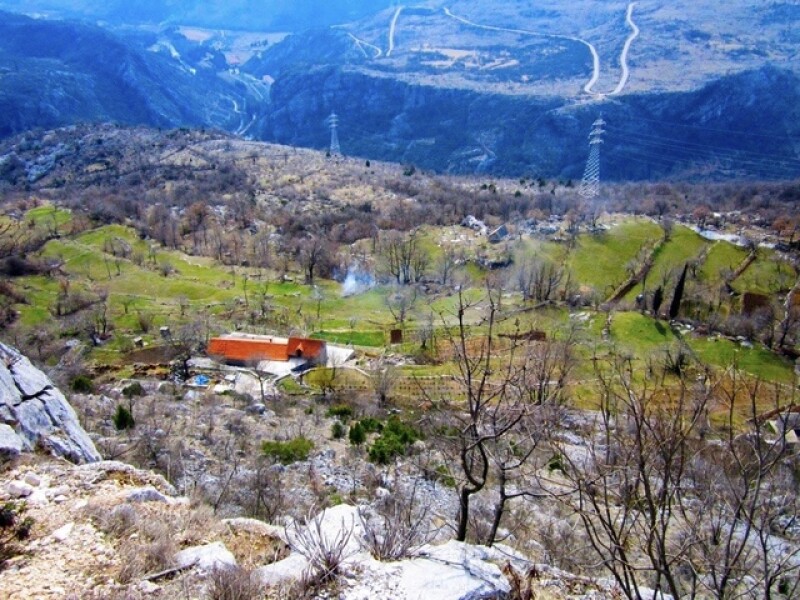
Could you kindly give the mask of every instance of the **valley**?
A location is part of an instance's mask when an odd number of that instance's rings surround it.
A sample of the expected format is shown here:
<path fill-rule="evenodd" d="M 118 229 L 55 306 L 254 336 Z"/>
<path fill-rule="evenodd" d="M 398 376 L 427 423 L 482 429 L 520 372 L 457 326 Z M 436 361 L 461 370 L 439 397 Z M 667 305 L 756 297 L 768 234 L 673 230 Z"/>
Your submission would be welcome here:
<path fill-rule="evenodd" d="M 2 154 L 13 157 L 2 170 L 0 345 L 8 372 L 30 388 L 41 376 L 23 376 L 16 347 L 50 374 L 64 391 L 98 453 L 110 462 L 73 473 L 38 456 L 24 472 L 10 463 L 12 478 L 62 482 L 57 489 L 71 495 L 79 473 L 126 469 L 125 486 L 153 480 L 159 488 L 149 491 L 100 485 L 93 479 L 90 510 L 69 514 L 47 510 L 56 493 L 42 483 L 31 507 L 36 539 L 78 522 L 81 534 L 102 541 L 105 559 L 78 554 L 82 566 L 103 579 L 63 575 L 79 567 L 64 564 L 60 587 L 84 594 L 126 594 L 137 588 L 169 594 L 183 586 L 209 598 L 218 584 L 201 569 L 180 564 L 199 543 L 220 544 L 235 551 L 224 576 L 247 578 L 253 598 L 321 597 L 335 592 L 354 599 L 372 584 L 346 561 L 378 560 L 365 569 L 393 569 L 461 543 L 459 552 L 478 552 L 479 547 L 518 554 L 517 568 L 557 569 L 553 585 L 532 578 L 527 585 L 621 594 L 624 582 L 603 583 L 594 547 L 575 510 L 593 524 L 605 513 L 571 504 L 584 493 L 579 479 L 602 463 L 602 448 L 631 449 L 649 456 L 642 464 L 653 480 L 659 480 L 660 466 L 650 455 L 669 442 L 701 449 L 682 477 L 692 482 L 706 481 L 703 453 L 734 467 L 739 442 L 753 435 L 775 458 L 762 463 L 771 490 L 788 485 L 782 499 L 796 498 L 789 483 L 780 477 L 796 458 L 789 433 L 779 433 L 783 415 L 793 415 L 799 338 L 796 184 L 624 184 L 604 187 L 601 203 L 586 202 L 571 183 L 543 179 L 435 176 L 393 164 L 247 141 L 221 132 L 78 126 L 17 137 L 2 143 Z M 334 576 L 308 580 L 293 566 L 305 552 L 287 532 L 339 513 L 368 520 L 334 535 L 353 535 L 358 544 Z M 39 590 L 35 574 L 46 554 L 30 545 L 30 557 L 12 562 L 0 592 L 19 595 L 17 581 Z M 787 586 L 800 585 L 793 529 L 769 534 L 780 538 L 783 550 L 769 549 Z M 668 536 L 704 517 L 697 504 L 716 497 L 697 485 L 681 495 L 682 517 L 669 520 Z M 486 435 L 484 474 L 455 460 L 473 426 Z M 131 527 L 143 527 L 125 544 L 105 516 L 119 502 L 145 502 L 133 509 Z M 658 586 L 637 529 L 626 534 L 639 569 L 635 586 Z M 390 551 L 369 544 L 414 516 L 404 542 Z M 515 579 L 502 574 L 495 550 L 479 550 L 501 593 Z M 259 530 L 243 541 L 225 523 L 245 517 Z M 453 562 L 451 574 L 485 587 L 487 579 Z M 681 558 L 701 569 L 717 563 L 702 551 Z M 207 534 L 200 537 L 179 507 L 191 506 Z M 622 511 L 624 489 L 598 505 Z M 670 423 L 651 437 L 635 438 L 637 428 Z M 795 504 L 768 505 L 781 518 L 791 518 Z M 136 524 L 144 512 L 159 516 L 148 529 Z M 766 583 L 772 570 L 747 571 Z M 568 554 L 558 547 L 566 540 L 579 550 Z M 631 519 L 648 510 L 633 504 Z M 270 348 L 251 357 L 242 349 Z M 698 549 L 704 530 L 694 527 Z"/>
<path fill-rule="evenodd" d="M 600 0 L 369 2 L 365 0 L 95 3 L 79 0 L 0 0 L 0 597 L 12 600 L 191 598 L 206 600 L 618 600 L 791 599 L 800 594 L 800 71 L 800 9 L 794 2 Z"/>
<path fill-rule="evenodd" d="M 320 28 L 276 28 L 213 29 L 180 14 L 172 21 L 95 29 L 74 22 L 7 18 L 0 62 L 2 119 L 0 135 L 9 136 L 37 126 L 46 128 L 86 121 L 112 121 L 153 126 L 219 128 L 256 140 L 320 149 L 329 147 L 328 115 L 339 114 L 342 150 L 351 156 L 411 164 L 441 173 L 580 178 L 584 169 L 590 125 L 601 113 L 609 125 L 604 144 L 603 177 L 613 181 L 665 178 L 672 180 L 780 180 L 797 178 L 800 167 L 796 144 L 800 89 L 796 68 L 796 38 L 790 25 L 799 17 L 792 5 L 753 6 L 741 1 L 728 6 L 725 19 L 709 19 L 714 9 L 687 2 L 669 6 L 610 1 L 565 7 L 546 4 L 532 11 L 515 2 L 489 12 L 473 2 L 435 3 L 425 6 L 399 5 L 369 15 L 354 9 L 360 18 Z M 52 63 L 45 49 L 33 46 L 52 40 L 88 37 L 125 73 L 124 81 L 90 55 L 76 54 L 62 64 Z M 43 98 L 37 105 L 25 102 L 32 92 Z M 19 44 L 19 31 L 27 31 L 25 44 Z"/>

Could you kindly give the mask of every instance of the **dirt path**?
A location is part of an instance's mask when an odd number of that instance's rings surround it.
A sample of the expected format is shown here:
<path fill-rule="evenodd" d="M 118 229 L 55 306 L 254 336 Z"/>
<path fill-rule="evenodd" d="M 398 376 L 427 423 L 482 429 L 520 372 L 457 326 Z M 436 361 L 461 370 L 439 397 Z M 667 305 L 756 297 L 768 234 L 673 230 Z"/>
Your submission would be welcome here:
<path fill-rule="evenodd" d="M 362 52 L 366 58 L 376 59 L 381 57 L 383 53 L 382 49 L 368 42 L 357 37 L 351 33 L 347 31 L 347 35 L 353 40 L 356 45 Z M 375 51 L 375 56 L 369 56 L 369 55 L 364 48 L 369 48 Z"/>
<path fill-rule="evenodd" d="M 388 48 L 386 54 L 387 57 L 389 57 L 394 49 L 395 45 L 395 34 L 397 23 L 404 6 L 400 5 L 397 9 L 393 17 L 391 22 L 389 31 Z"/>

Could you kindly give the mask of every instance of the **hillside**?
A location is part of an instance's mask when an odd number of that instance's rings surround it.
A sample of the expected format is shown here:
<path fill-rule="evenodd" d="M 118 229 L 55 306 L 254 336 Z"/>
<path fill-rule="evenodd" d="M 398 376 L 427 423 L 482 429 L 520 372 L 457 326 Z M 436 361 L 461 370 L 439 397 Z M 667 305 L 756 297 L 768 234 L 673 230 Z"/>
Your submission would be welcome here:
<path fill-rule="evenodd" d="M 127 12 L 112 4 L 96 9 L 87 5 L 40 3 L 47 15 L 106 18 L 110 30 L 77 23 L 4 15 L 0 40 L 0 136 L 85 121 L 220 128 L 240 135 L 284 144 L 322 149 L 329 145 L 328 115 L 339 114 L 339 137 L 344 154 L 413 165 L 443 173 L 554 177 L 575 180 L 582 176 L 588 152 L 586 138 L 592 123 L 601 113 L 606 122 L 602 155 L 602 177 L 608 180 L 787 180 L 800 175 L 800 156 L 794 141 L 799 133 L 800 82 L 796 62 L 798 8 L 789 4 L 726 3 L 723 10 L 687 1 L 666 8 L 647 1 L 630 4 L 609 0 L 600 3 L 541 6 L 534 10 L 515 2 L 493 9 L 476 2 L 388 8 L 352 3 L 326 5 L 324 11 L 293 4 L 292 20 L 285 21 L 283 9 L 257 11 L 246 2 L 202 13 L 195 4 L 143 5 Z"/>
<path fill-rule="evenodd" d="M 796 184 L 607 185 L 605 204 L 586 203 L 568 181 L 434 176 L 413 168 L 243 140 L 221 132 L 84 125 L 22 135 L 0 142 L 0 339 L 19 348 L 49 374 L 47 378 L 10 347 L 1 353 L 0 453 L 16 461 L 0 467 L 6 522 L 23 527 L 0 579 L 0 596 L 121 597 L 151 594 L 220 598 L 235 585 L 240 598 L 418 598 L 433 589 L 442 600 L 504 599 L 512 592 L 560 599 L 634 597 L 662 589 L 676 599 L 697 588 L 790 598 L 800 586 L 796 433 L 790 430 L 800 335 Z M 717 567 L 720 532 L 741 550 L 724 585 L 704 575 Z M 109 459 L 76 469 L 24 453 L 31 448 L 84 460 Z M 665 563 L 651 552 L 654 535 L 672 557 L 670 582 L 659 579 Z M 82 430 L 90 434 L 79 455 L 61 437 Z M 636 526 L 617 529 L 617 514 Z M 216 339 L 235 331 L 235 345 Z"/>
<path fill-rule="evenodd" d="M 796 66 L 798 8 L 789 4 L 757 5 L 739 1 L 715 8 L 707 3 L 682 2 L 665 7 L 653 2 L 546 3 L 531 9 L 520 3 L 487 4 L 468 1 L 419 7 L 399 7 L 325 33 L 306 31 L 261 52 L 243 67 L 249 72 L 274 79 L 271 111 L 260 132 L 261 138 L 315 147 L 326 146 L 325 117 L 334 110 L 340 117 L 340 138 L 346 153 L 404 162 L 453 173 L 539 174 L 575 179 L 582 175 L 588 149 L 585 141 L 592 122 L 601 114 L 607 123 L 603 149 L 603 176 L 613 179 L 785 179 L 800 174 L 800 157 L 794 144 L 800 85 Z"/>
<path fill-rule="evenodd" d="M 32 13 L 94 21 L 103 21 L 113 25 L 158 25 L 166 23 L 205 27 L 216 30 L 227 29 L 246 31 L 296 31 L 355 20 L 391 4 L 388 0 L 331 0 L 321 3 L 314 0 L 295 0 L 288 4 L 279 0 L 237 0 L 211 4 L 197 0 L 183 0 L 167 2 L 152 0 L 139 1 L 133 4 L 120 0 L 99 3 L 87 1 L 63 0 L 1 0 L 0 7 L 17 12 Z"/>
<path fill-rule="evenodd" d="M 4 15 L 0 33 L 0 136 L 85 121 L 218 128 L 240 135 L 287 145 L 324 149 L 330 145 L 329 114 L 338 113 L 338 132 L 344 154 L 406 164 L 445 173 L 580 179 L 588 156 L 587 135 L 598 116 L 605 118 L 601 165 L 604 180 L 787 180 L 800 176 L 800 156 L 796 145 L 800 89 L 796 62 L 798 7 L 787 3 L 759 5 L 738 1 L 717 7 L 685 1 L 665 8 L 652 2 L 607 1 L 564 5 L 552 3 L 532 9 L 521 3 L 504 3 L 496 9 L 477 2 L 432 3 L 422 7 L 335 3 L 317 11 L 309 4 L 293 5 L 290 21 L 281 7 L 256 9 L 246 2 L 207 12 L 194 3 L 144 4 L 127 12 L 116 5 L 40 3 L 45 15 L 104 18 L 107 29 L 79 23 Z"/>
<path fill-rule="evenodd" d="M 251 121 L 263 109 L 255 104 L 259 91 L 220 77 L 212 66 L 194 68 L 166 54 L 148 51 L 101 28 L 76 22 L 36 20 L 10 13 L 1 13 L 0 25 L 0 138 L 36 128 L 48 128 L 82 122 L 100 122 L 111 121 L 126 124 L 144 124 L 156 127 L 203 126 L 234 130 Z"/>

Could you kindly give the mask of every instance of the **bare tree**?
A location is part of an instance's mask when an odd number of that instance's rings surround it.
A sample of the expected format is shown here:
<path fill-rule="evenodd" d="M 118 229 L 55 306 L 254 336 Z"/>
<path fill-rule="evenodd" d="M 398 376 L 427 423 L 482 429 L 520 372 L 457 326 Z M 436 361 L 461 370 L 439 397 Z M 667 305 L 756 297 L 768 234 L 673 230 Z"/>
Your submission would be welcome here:
<path fill-rule="evenodd" d="M 399 374 L 396 368 L 381 358 L 374 366 L 370 373 L 370 379 L 371 385 L 377 397 L 380 406 L 385 406 L 389 396 L 397 382 Z"/>
<path fill-rule="evenodd" d="M 452 279 L 454 271 L 463 260 L 463 253 L 460 253 L 450 246 L 446 246 L 442 249 L 442 253 L 436 261 L 436 269 L 439 276 L 439 282 L 443 285 L 448 285 Z"/>
<path fill-rule="evenodd" d="M 304 273 L 305 284 L 313 285 L 317 275 L 326 276 L 332 264 L 334 252 L 329 243 L 322 237 L 318 235 L 311 235 L 298 241 L 295 246 L 295 253 Z"/>
<path fill-rule="evenodd" d="M 761 383 L 741 378 L 735 368 L 719 378 L 699 365 L 689 366 L 666 380 L 654 381 L 628 357 L 615 356 L 609 361 L 594 359 L 600 397 L 600 409 L 587 451 L 576 452 L 554 435 L 551 443 L 559 452 L 561 479 L 543 482 L 543 487 L 578 517 L 591 548 L 628 598 L 642 600 L 644 586 L 677 598 L 713 597 L 732 598 L 761 596 L 769 598 L 781 588 L 797 589 L 798 546 L 780 541 L 777 524 L 798 518 L 794 483 L 788 486 L 783 437 L 768 442 L 763 420 L 757 417 L 756 408 L 762 396 Z M 705 441 L 709 409 L 722 404 L 729 409 L 725 437 L 712 441 Z M 736 419 L 743 407 L 751 416 L 752 430 L 747 433 L 737 433 Z M 775 403 L 780 407 L 784 403 L 776 386 Z M 646 368 L 651 373 L 658 367 L 651 362 Z"/>
<path fill-rule="evenodd" d="M 537 259 L 523 261 L 516 271 L 516 279 L 517 285 L 523 295 L 523 299 L 528 300 L 547 301 L 555 299 L 557 293 L 564 278 L 564 270 L 551 262 Z"/>
<path fill-rule="evenodd" d="M 407 288 L 401 288 L 386 296 L 385 303 L 396 323 L 403 327 L 417 300 L 417 287 L 409 287 Z"/>
<path fill-rule="evenodd" d="M 420 281 L 425 274 L 430 262 L 430 254 L 420 243 L 419 239 L 414 233 L 406 234 L 396 231 L 389 231 L 383 235 L 379 250 L 385 268 L 398 284 L 405 285 Z"/>
<path fill-rule="evenodd" d="M 455 529 L 457 540 L 464 541 L 469 533 L 471 500 L 496 478 L 500 499 L 495 505 L 491 527 L 479 541 L 489 544 L 494 542 L 508 500 L 530 494 L 530 489 L 521 483 L 520 473 L 540 441 L 539 435 L 534 433 L 532 405 L 529 401 L 526 380 L 529 374 L 528 355 L 522 349 L 523 336 L 498 337 L 497 328 L 503 318 L 500 301 L 503 292 L 490 284 L 480 299 L 471 299 L 459 288 L 454 323 L 445 314 L 441 315 L 443 328 L 458 371 L 454 378 L 458 389 L 452 405 L 445 401 L 442 422 L 432 424 L 442 444 L 457 457 L 458 468 L 454 470 L 459 503 Z M 478 308 L 483 316 L 480 321 L 471 326 L 469 318 Z M 478 327 L 480 332 L 476 336 L 473 327 Z M 516 489 L 508 487 L 512 482 Z"/>

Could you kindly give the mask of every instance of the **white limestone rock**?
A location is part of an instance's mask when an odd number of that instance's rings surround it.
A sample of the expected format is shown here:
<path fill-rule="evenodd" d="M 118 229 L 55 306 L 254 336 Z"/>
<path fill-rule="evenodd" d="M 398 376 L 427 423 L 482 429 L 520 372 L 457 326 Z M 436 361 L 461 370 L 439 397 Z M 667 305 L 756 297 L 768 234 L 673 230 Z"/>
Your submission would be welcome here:
<path fill-rule="evenodd" d="M 6 486 L 6 491 L 12 498 L 27 498 L 34 492 L 34 488 L 30 485 L 22 481 L 15 481 L 17 480 L 9 482 Z"/>
<path fill-rule="evenodd" d="M 237 518 L 223 519 L 222 523 L 226 525 L 233 531 L 242 531 L 271 538 L 285 540 L 285 528 L 275 526 L 256 519 L 243 518 Z"/>
<path fill-rule="evenodd" d="M 80 426 L 76 414 L 63 395 L 52 383 L 46 375 L 31 364 L 29 360 L 11 347 L 0 343 L 0 421 L 13 428 L 15 435 L 22 441 L 22 451 L 31 451 L 38 446 L 53 454 L 77 463 L 100 461 L 100 456 L 86 432 Z"/>
<path fill-rule="evenodd" d="M 17 457 L 23 451 L 24 445 L 23 440 L 17 435 L 12 427 L 4 423 L 0 423 L 0 460 L 11 460 Z M 4 393 L 1 389 L 0 393 Z"/>
<path fill-rule="evenodd" d="M 40 487 L 42 482 L 41 478 L 37 474 L 32 472 L 27 472 L 23 478 L 23 481 L 28 484 L 35 488 Z"/>
<path fill-rule="evenodd" d="M 255 569 L 255 576 L 266 586 L 276 587 L 283 584 L 301 580 L 309 568 L 309 563 L 305 557 L 297 553 L 293 553 L 283 560 Z"/>
<path fill-rule="evenodd" d="M 126 501 L 130 503 L 157 502 L 167 503 L 167 497 L 163 494 L 152 487 L 146 487 L 130 491 L 126 497 Z"/>
<path fill-rule="evenodd" d="M 236 560 L 232 553 L 220 541 L 205 545 L 187 548 L 179 552 L 175 556 L 175 563 L 180 568 L 187 568 L 191 566 L 195 566 L 205 571 L 210 571 L 216 568 L 235 567 L 237 564 Z"/>
<path fill-rule="evenodd" d="M 53 539 L 59 542 L 65 542 L 71 535 L 75 524 L 71 522 L 54 531 L 51 535 Z"/>
<path fill-rule="evenodd" d="M 498 565 L 491 561 L 502 563 L 503 554 L 487 548 L 452 541 L 440 546 L 426 546 L 420 550 L 419 556 L 395 562 L 381 563 L 366 555 L 361 555 L 347 567 L 354 577 L 355 583 L 342 593 L 341 600 L 369 600 L 373 598 L 390 597 L 397 600 L 416 600 L 433 597 L 437 600 L 503 600 L 508 597 L 510 586 Z"/>
<path fill-rule="evenodd" d="M 368 554 L 363 542 L 363 527 L 357 507 L 340 505 L 324 511 L 311 520 L 306 527 L 288 527 L 286 537 L 293 551 L 288 558 L 257 569 L 256 573 L 264 585 L 277 586 L 302 579 L 310 567 L 302 541 L 310 539 L 321 540 L 323 546 L 347 538 L 343 554 L 341 568 L 346 581 L 340 596 L 341 600 L 372 600 L 376 598 L 391 598 L 395 600 L 420 600 L 430 598 L 438 600 L 502 600 L 508 597 L 510 586 L 498 565 L 508 562 L 526 562 L 522 557 L 504 549 L 490 549 L 453 541 L 440 546 L 424 546 L 418 556 L 397 562 L 378 562 Z"/>

